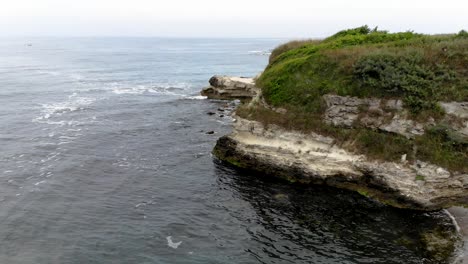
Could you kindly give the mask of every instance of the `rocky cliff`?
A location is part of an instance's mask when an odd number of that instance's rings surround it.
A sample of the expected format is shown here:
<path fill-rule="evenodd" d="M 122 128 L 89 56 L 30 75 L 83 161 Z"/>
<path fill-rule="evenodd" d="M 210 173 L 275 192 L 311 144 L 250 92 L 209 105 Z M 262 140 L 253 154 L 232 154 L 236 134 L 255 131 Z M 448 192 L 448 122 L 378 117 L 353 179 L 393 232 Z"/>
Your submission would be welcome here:
<path fill-rule="evenodd" d="M 240 168 L 259 171 L 264 176 L 275 176 L 291 182 L 321 184 L 352 190 L 390 206 L 427 211 L 451 207 L 455 205 L 468 206 L 468 76 L 466 66 L 468 62 L 468 35 L 462 30 L 459 34 L 430 36 L 411 32 L 390 33 L 364 27 L 341 31 L 323 40 L 309 41 L 295 41 L 281 45 L 273 51 L 265 71 L 256 79 L 215 76 L 210 81 L 211 86 L 205 89 L 202 94 L 215 99 L 245 99 L 236 112 L 233 132 L 219 139 L 213 151 L 218 158 Z M 451 251 L 435 245 L 435 253 Z"/>
<path fill-rule="evenodd" d="M 353 190 L 386 204 L 397 207 L 424 210 L 433 210 L 460 204 L 468 204 L 468 174 L 452 173 L 441 167 L 421 161 L 409 163 L 404 159 L 399 162 L 387 162 L 370 160 L 363 155 L 354 154 L 334 144 L 334 139 L 314 133 L 305 134 L 297 131 L 288 131 L 273 125 L 266 127 L 261 123 L 236 117 L 233 133 L 219 139 L 213 153 L 219 158 L 241 168 L 251 169 L 294 182 L 321 184 Z"/>
<path fill-rule="evenodd" d="M 433 210 L 458 205 L 468 205 L 468 174 L 449 170 L 440 166 L 419 160 L 408 161 L 410 153 L 404 153 L 397 162 L 377 160 L 349 150 L 337 144 L 334 138 L 311 132 L 306 133 L 287 129 L 273 124 L 266 125 L 261 122 L 236 116 L 232 133 L 219 139 L 213 153 L 219 158 L 241 168 L 256 170 L 268 175 L 279 177 L 294 182 L 321 184 L 353 190 L 391 206 L 423 210 Z M 326 108 L 323 115 L 323 120 L 331 125 L 345 129 L 354 126 L 363 126 L 411 138 L 425 133 L 424 129 L 435 121 L 431 120 L 421 123 L 408 119 L 408 113 L 401 107 L 402 102 L 398 100 L 382 100 L 375 98 L 362 99 L 332 95 L 325 95 Z M 466 113 L 460 110 L 465 104 L 451 103 L 443 103 L 449 110 L 457 108 L 457 111 L 448 111 L 447 120 L 457 117 L 463 118 L 452 124 L 453 128 L 462 133 L 466 132 Z M 233 94 L 243 94 L 247 98 L 245 87 L 225 86 L 236 82 L 225 76 L 223 80 L 224 86 L 220 88 L 212 88 L 215 94 L 221 95 L 216 90 L 230 91 L 228 97 L 217 96 L 218 99 L 231 99 Z M 286 110 L 276 109 L 266 104 L 258 88 L 249 88 L 255 91 L 253 99 L 247 107 L 252 108 L 266 107 L 283 114 Z"/>
<path fill-rule="evenodd" d="M 337 144 L 334 138 L 313 132 L 296 131 L 273 124 L 265 124 L 259 121 L 247 119 L 234 114 L 233 132 L 218 139 L 213 154 L 223 161 L 240 168 L 257 171 L 266 177 L 277 177 L 287 181 L 305 184 L 320 184 L 352 190 L 389 206 L 427 211 L 459 205 L 468 205 L 468 174 L 450 171 L 446 168 L 418 160 L 409 161 L 404 154 L 398 162 L 392 162 L 373 159 L 361 154 L 355 153 Z M 382 100 L 375 98 L 362 99 L 332 95 L 325 95 L 324 100 L 327 106 L 323 115 L 323 121 L 341 129 L 348 129 L 354 126 L 363 126 L 406 137 L 411 139 L 425 133 L 425 129 L 435 121 L 431 120 L 422 123 L 411 120 L 399 100 Z M 431 258 L 442 264 L 458 256 L 457 263 L 464 260 L 462 256 L 452 255 L 460 241 L 455 230 L 450 228 L 443 232 L 437 229 L 423 235 L 420 239 L 421 246 Z M 260 90 L 253 88 L 258 92 L 243 106 L 255 110 L 266 108 L 280 115 L 286 115 L 287 110 L 270 106 L 265 102 Z M 456 111 L 447 110 L 448 120 L 452 120 L 453 116 L 466 118 L 458 103 L 446 103 L 444 107 L 456 108 Z M 245 93 L 244 88 L 231 86 L 228 90 L 233 94 Z M 453 122 L 453 127 L 463 132 L 463 122 Z M 224 97 L 215 97 L 219 99 L 231 99 L 231 95 Z M 370 110 L 379 114 L 369 114 Z M 224 76 L 224 80 L 231 78 Z"/>

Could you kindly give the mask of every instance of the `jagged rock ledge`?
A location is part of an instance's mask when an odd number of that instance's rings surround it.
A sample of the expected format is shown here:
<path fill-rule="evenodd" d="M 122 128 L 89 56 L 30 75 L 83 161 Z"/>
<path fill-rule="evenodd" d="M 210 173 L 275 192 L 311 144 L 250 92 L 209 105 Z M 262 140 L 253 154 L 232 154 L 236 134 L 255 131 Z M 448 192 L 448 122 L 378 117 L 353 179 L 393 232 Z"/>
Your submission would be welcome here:
<path fill-rule="evenodd" d="M 249 100 L 256 96 L 259 92 L 259 89 L 255 86 L 255 82 L 254 78 L 242 77 L 238 77 L 220 76 L 216 75 L 209 79 L 210 87 L 205 88 L 201 91 L 201 95 L 206 96 L 210 99 L 214 99 L 231 100 L 236 99 L 245 100 Z"/>

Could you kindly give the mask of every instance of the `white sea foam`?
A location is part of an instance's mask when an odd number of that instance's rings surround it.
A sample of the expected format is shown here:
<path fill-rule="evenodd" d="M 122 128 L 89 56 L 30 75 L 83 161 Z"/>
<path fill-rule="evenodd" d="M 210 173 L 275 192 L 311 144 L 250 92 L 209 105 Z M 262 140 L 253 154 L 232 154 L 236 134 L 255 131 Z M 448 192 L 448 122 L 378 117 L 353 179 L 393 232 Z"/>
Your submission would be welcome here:
<path fill-rule="evenodd" d="M 84 76 L 80 74 L 74 73 L 69 75 L 70 77 L 71 78 L 79 81 L 85 78 L 84 77 Z"/>
<path fill-rule="evenodd" d="M 84 110 L 90 105 L 96 101 L 96 98 L 78 96 L 77 92 L 68 96 L 68 100 L 60 102 L 41 104 L 42 108 L 41 115 L 33 120 L 35 122 L 39 122 L 56 125 L 73 125 L 75 121 L 70 120 L 69 122 L 64 120 L 60 121 L 52 120 L 54 121 L 48 120 L 55 117 L 60 116 L 67 113 Z"/>
<path fill-rule="evenodd" d="M 37 182 L 33 185 L 37 186 L 41 184 L 46 183 L 46 180 L 44 180 L 42 181 Z"/>
<path fill-rule="evenodd" d="M 181 241 L 177 242 L 173 242 L 172 240 L 172 236 L 168 236 L 167 238 L 166 236 L 168 246 L 172 248 L 177 249 L 180 245 L 183 242 Z"/>
<path fill-rule="evenodd" d="M 43 123 L 51 125 L 57 125 L 62 127 L 65 126 L 71 126 L 73 127 L 85 124 L 84 122 L 77 121 L 73 120 L 67 121 L 66 120 L 58 121 L 45 120 L 40 117 L 35 119 L 34 118 L 33 122 Z M 46 144 L 45 142 L 44 144 Z"/>
<path fill-rule="evenodd" d="M 84 79 L 84 76 L 78 73 L 71 73 L 54 70 L 48 69 L 39 69 L 35 71 L 38 74 L 43 75 L 47 75 L 55 77 L 61 76 L 63 79 L 63 77 L 71 79 L 71 80 L 80 81 Z"/>
<path fill-rule="evenodd" d="M 271 55 L 272 52 L 270 50 L 266 51 L 258 50 L 251 50 L 253 51 L 248 51 L 249 54 L 254 55 L 262 55 L 267 56 Z"/>
<path fill-rule="evenodd" d="M 207 99 L 207 96 L 203 96 L 199 95 L 197 96 L 189 96 L 185 97 L 185 99 L 194 100 L 203 100 Z"/>
<path fill-rule="evenodd" d="M 146 85 L 139 85 L 128 87 L 130 86 L 125 86 L 121 84 L 114 84 L 111 89 L 113 93 L 121 95 L 127 94 L 132 95 L 138 95 L 150 93 L 155 94 L 159 94 L 179 96 L 185 96 L 184 91 L 190 88 L 191 84 L 181 82 L 179 83 L 162 83 Z"/>
<path fill-rule="evenodd" d="M 58 76 L 63 74 L 60 72 L 49 70 L 36 70 L 36 73 L 43 75 Z"/>

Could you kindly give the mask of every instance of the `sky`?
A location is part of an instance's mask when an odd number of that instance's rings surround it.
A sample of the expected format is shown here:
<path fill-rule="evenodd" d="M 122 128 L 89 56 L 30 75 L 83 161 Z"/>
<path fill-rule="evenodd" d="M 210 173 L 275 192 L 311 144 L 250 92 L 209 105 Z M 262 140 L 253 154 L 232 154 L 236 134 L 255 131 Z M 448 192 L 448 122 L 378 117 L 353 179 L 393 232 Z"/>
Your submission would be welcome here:
<path fill-rule="evenodd" d="M 367 25 L 394 32 L 411 30 L 421 33 L 452 33 L 468 28 L 468 0 L 338 0 L 271 0 L 267 1 L 247 0 L 0 0 L 0 36 L 127 36 L 150 37 L 215 37 L 280 38 L 322 38 L 343 29 Z"/>

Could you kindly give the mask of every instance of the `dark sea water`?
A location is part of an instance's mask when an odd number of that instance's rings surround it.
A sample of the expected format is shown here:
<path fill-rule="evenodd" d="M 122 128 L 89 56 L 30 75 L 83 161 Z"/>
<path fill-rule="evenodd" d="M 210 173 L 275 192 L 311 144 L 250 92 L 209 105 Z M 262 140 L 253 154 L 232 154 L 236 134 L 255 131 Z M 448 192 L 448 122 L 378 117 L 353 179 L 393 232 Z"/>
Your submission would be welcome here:
<path fill-rule="evenodd" d="M 229 132 L 232 119 L 221 112 L 210 117 L 207 112 L 226 107 L 226 102 L 205 100 L 197 94 L 213 74 L 253 76 L 264 68 L 269 58 L 255 52 L 268 50 L 279 44 L 281 40 L 227 39 L 86 38 L 66 39 L 55 38 L 37 39 L 0 39 L 0 264 L 83 263 L 431 263 L 417 247 L 410 249 L 404 241 L 417 240 L 421 229 L 433 225 L 436 219 L 447 225 L 448 221 L 442 213 L 419 214 L 386 208 L 353 193 L 322 187 L 301 187 L 264 179 L 259 175 L 237 171 L 215 160 L 210 153 L 218 137 Z M 215 135 L 207 135 L 206 131 L 215 131 Z"/>

